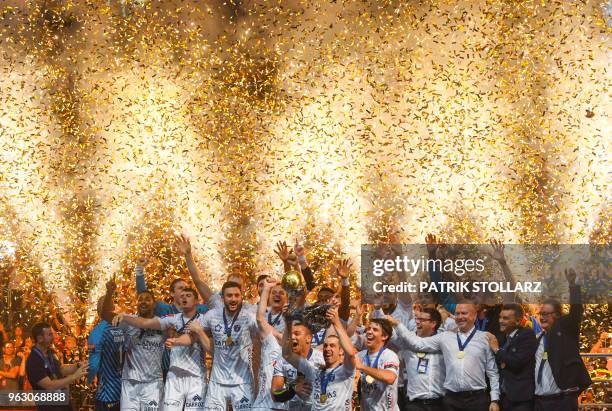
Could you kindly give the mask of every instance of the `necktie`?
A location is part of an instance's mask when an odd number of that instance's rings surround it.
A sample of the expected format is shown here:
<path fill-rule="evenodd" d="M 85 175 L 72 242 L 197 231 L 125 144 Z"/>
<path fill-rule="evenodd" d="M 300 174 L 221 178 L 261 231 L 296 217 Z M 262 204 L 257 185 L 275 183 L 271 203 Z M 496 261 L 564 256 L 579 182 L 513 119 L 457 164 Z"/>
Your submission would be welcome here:
<path fill-rule="evenodd" d="M 541 385 L 544 366 L 547 360 L 546 356 L 543 354 L 540 364 L 538 369 L 537 380 L 538 385 Z M 544 337 L 545 333 L 543 331 L 542 333 L 538 339 L 538 343 L 540 343 L 541 339 Z M 547 353 L 546 340 L 545 338 L 544 343 L 544 353 Z"/>

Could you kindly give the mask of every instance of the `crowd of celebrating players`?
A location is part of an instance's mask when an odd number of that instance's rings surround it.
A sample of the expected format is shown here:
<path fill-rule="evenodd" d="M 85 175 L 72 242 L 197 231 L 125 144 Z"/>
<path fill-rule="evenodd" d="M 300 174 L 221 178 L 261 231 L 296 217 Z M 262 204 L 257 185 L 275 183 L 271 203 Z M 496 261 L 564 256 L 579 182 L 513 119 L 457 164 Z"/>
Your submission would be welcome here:
<path fill-rule="evenodd" d="M 559 302 L 548 299 L 536 308 L 511 302 L 489 307 L 458 296 L 434 296 L 435 303 L 414 302 L 408 294 L 399 294 L 392 303 L 363 305 L 351 300 L 351 263 L 347 259 L 337 262 L 338 288 L 317 286 L 302 245 L 297 243 L 292 247 L 281 241 L 275 250 L 286 272 L 296 272 L 305 291 L 296 297 L 288 311 L 289 297 L 279 278 L 263 274 L 256 280 L 258 300 L 249 302 L 243 299 L 248 286 L 241 275 L 229 275 L 220 290 L 212 290 L 195 262 L 189 239 L 183 235 L 176 237 L 176 247 L 185 259 L 191 281 L 178 278 L 171 283 L 168 303 L 156 299 L 145 283 L 146 260 L 138 260 L 135 276 L 137 295 L 134 314 L 116 312 L 113 299 L 118 289 L 113 279 L 106 284 L 106 294 L 98 301 L 98 322 L 88 335 L 88 360 L 69 364 L 59 359 L 53 348 L 54 338 L 51 325 L 39 322 L 31 330 L 31 347 L 22 368 L 33 390 L 58 390 L 84 378 L 96 385 L 95 410 L 278 410 L 407 410 L 414 411 L 577 410 L 579 394 L 592 383 L 578 352 L 583 309 L 574 269 L 564 271 L 573 301 L 565 315 Z M 324 307 L 325 327 L 314 328 L 312 323 L 291 314 L 310 306 Z M 492 241 L 493 256 L 508 279 L 513 276 L 505 260 L 503 243 Z M 431 234 L 426 238 L 429 256 L 436 257 L 444 247 Z M 71 407 L 39 404 L 41 410 L 65 410 Z"/>

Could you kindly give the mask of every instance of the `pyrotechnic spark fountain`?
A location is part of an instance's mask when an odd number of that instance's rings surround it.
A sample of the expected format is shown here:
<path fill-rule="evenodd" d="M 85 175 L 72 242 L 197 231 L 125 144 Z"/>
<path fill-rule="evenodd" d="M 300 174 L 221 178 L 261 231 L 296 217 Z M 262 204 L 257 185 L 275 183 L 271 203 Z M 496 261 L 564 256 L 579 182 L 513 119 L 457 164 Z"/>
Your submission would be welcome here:
<path fill-rule="evenodd" d="M 131 269 L 139 255 L 155 259 L 149 279 L 163 286 L 184 269 L 171 245 L 171 232 L 188 231 L 194 238 L 195 252 L 215 286 L 233 269 L 252 275 L 275 268 L 272 244 L 281 239 L 304 238 L 314 260 L 358 255 L 360 244 L 373 241 L 421 241 L 427 232 L 440 232 L 449 240 L 479 242 L 501 235 L 506 242 L 602 242 L 610 231 L 610 114 L 609 29 L 601 2 L 373 2 L 245 2 L 235 6 L 220 2 L 109 2 L 99 6 L 80 1 L 55 4 L 45 12 L 36 2 L 4 6 L 1 50 L 2 54 L 0 151 L 2 216 L 17 216 L 0 234 L 0 241 L 11 241 L 40 265 L 48 289 L 58 293 L 62 307 L 79 306 L 79 297 L 64 292 L 77 275 L 85 276 L 90 309 L 109 275 L 120 271 L 124 289 L 132 288 Z"/>

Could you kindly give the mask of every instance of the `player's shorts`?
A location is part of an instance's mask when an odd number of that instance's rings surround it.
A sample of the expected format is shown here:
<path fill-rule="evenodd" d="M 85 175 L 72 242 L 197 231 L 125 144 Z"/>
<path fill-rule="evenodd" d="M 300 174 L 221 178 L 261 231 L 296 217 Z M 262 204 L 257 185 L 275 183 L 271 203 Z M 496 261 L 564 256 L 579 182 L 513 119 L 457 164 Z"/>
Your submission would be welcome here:
<path fill-rule="evenodd" d="M 252 384 L 229 385 L 221 384 L 214 382 L 210 382 L 205 403 L 205 411 L 226 411 L 226 402 L 230 401 L 234 411 L 245 410 L 250 410 L 252 403 Z"/>
<path fill-rule="evenodd" d="M 195 411 L 203 411 L 207 388 L 207 386 L 203 378 L 194 376 L 190 374 L 179 374 L 169 370 L 166 380 L 163 398 L 163 411 Z"/>
<path fill-rule="evenodd" d="M 162 407 L 163 380 L 161 378 L 153 381 L 141 382 L 130 380 L 123 380 L 122 384 L 120 411 L 160 411 Z"/>

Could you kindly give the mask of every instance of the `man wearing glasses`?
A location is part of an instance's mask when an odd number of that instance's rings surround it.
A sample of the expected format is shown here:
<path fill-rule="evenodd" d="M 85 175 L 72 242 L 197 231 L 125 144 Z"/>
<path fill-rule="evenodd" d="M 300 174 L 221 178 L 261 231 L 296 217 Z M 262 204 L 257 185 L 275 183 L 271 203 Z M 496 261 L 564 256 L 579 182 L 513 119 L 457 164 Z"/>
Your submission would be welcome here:
<path fill-rule="evenodd" d="M 557 411 L 574 411 L 578 409 L 578 395 L 592 383 L 588 373 L 579 354 L 579 337 L 584 308 L 581 303 L 580 287 L 576 285 L 576 272 L 571 269 L 564 272 L 569 285 L 570 295 L 570 310 L 568 315 L 562 315 L 561 303 L 554 300 L 547 300 L 540 306 L 540 323 L 543 331 L 537 336 L 538 346 L 535 357 L 536 361 L 535 368 L 535 411 L 543 411 L 553 409 Z"/>
<path fill-rule="evenodd" d="M 445 367 L 441 352 L 417 352 L 410 350 L 402 350 L 405 367 L 406 382 L 405 380 L 407 400 L 404 411 L 443 411 L 442 398 L 444 394 L 443 384 L 445 379 Z M 431 337 L 437 333 L 442 321 L 441 314 L 435 309 L 427 307 L 420 311 L 415 312 L 416 330 L 417 336 L 424 338 Z"/>

